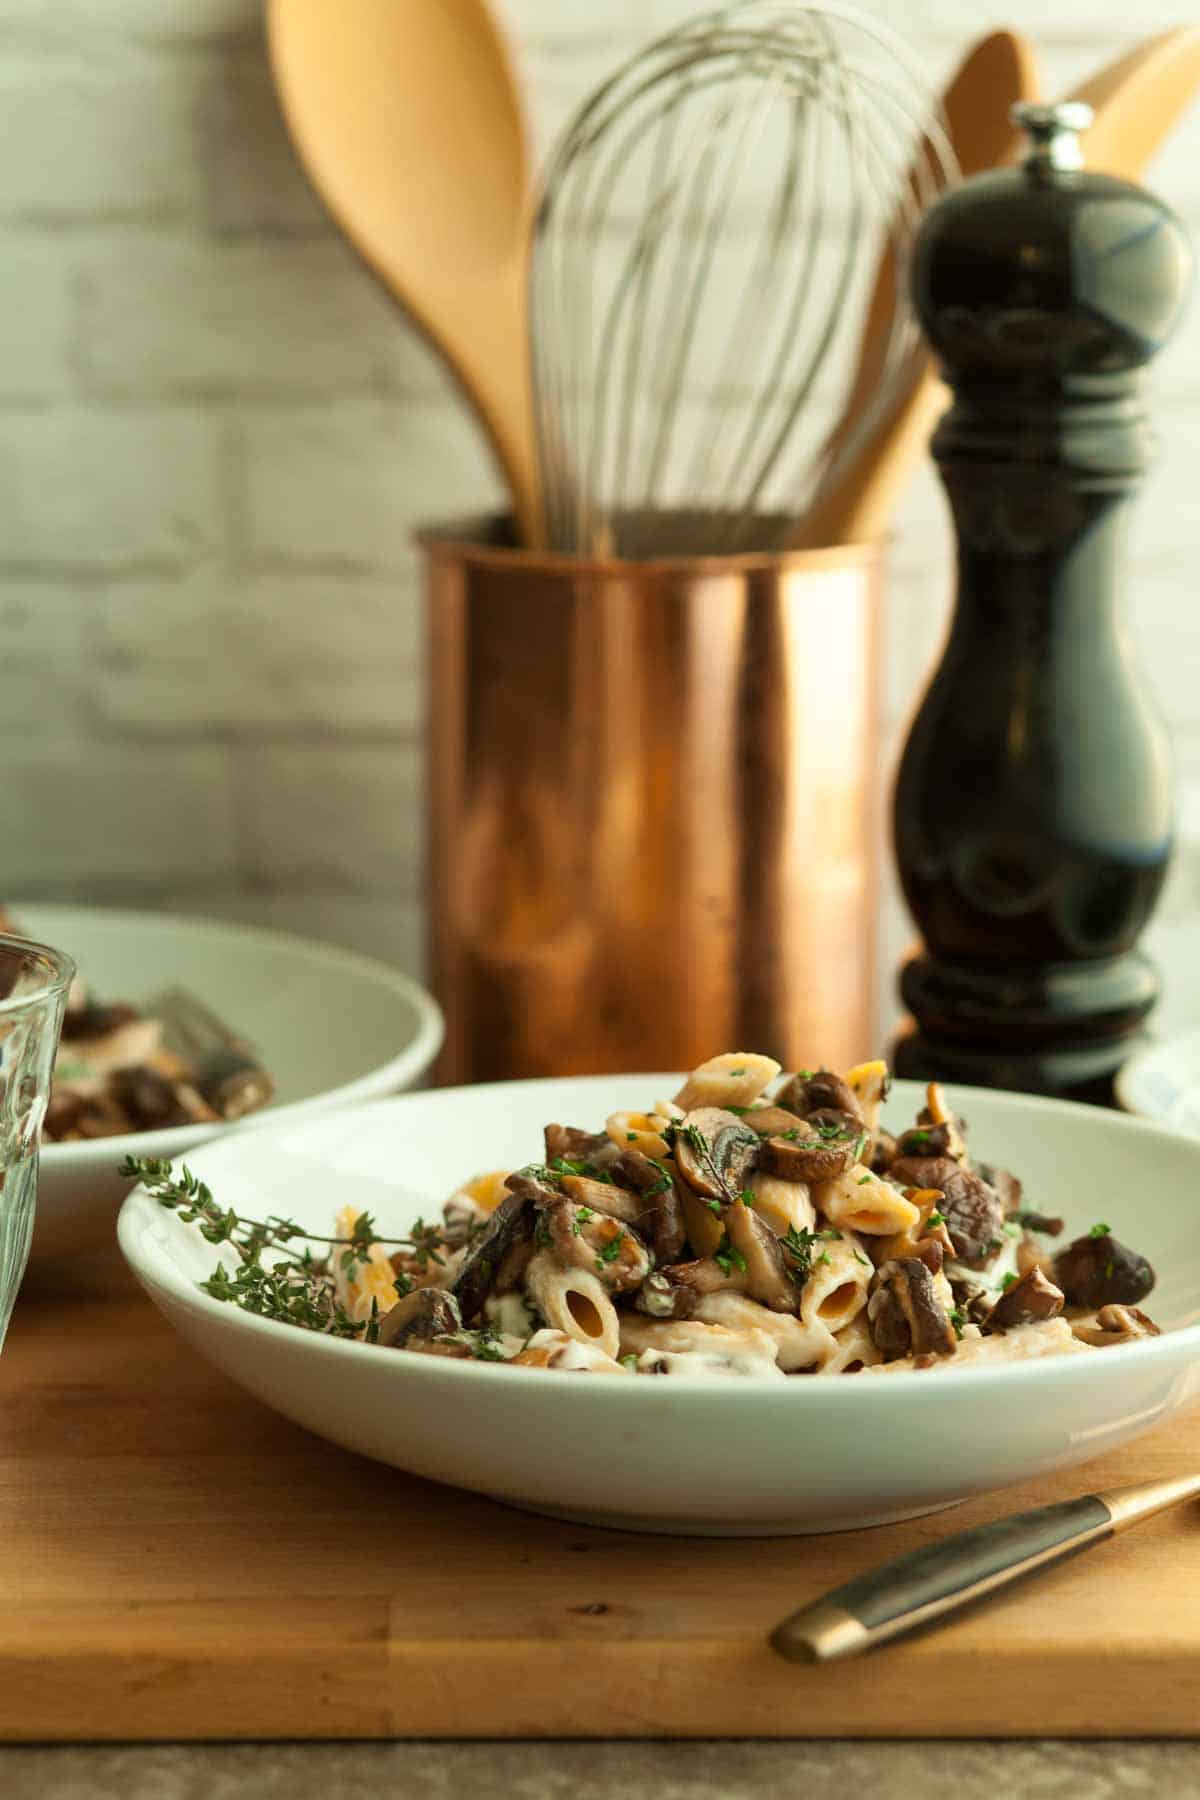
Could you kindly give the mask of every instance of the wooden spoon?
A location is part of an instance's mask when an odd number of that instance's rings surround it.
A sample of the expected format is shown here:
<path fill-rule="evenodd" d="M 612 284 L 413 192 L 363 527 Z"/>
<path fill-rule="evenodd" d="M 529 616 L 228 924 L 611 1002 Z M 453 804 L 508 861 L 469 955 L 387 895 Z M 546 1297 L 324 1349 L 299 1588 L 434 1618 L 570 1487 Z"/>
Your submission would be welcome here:
<path fill-rule="evenodd" d="M 530 155 L 522 105 L 508 50 L 484 0 L 269 0 L 270 57 L 286 120 L 307 172 L 332 215 L 375 274 L 412 316 L 452 371 L 485 430 L 511 491 L 520 539 L 531 545 L 540 535 L 526 296 L 531 199 Z"/>
<path fill-rule="evenodd" d="M 840 466 L 820 488 L 791 541 L 791 547 L 804 548 L 870 540 L 881 535 L 946 398 L 930 357 L 918 357 L 908 383 L 851 459 Z M 1011 105 L 1039 97 L 1033 49 L 1022 35 L 1004 29 L 988 35 L 970 48 L 942 97 L 950 140 L 964 177 L 1012 159 L 1020 138 L 1009 118 Z M 895 260 L 889 247 L 882 259 L 866 320 L 859 361 L 837 437 L 848 436 L 868 404 L 875 385 L 882 342 L 893 303 Z"/>
<path fill-rule="evenodd" d="M 1182 27 L 1153 38 L 1108 65 L 1065 97 L 1090 104 L 1096 117 L 1081 142 L 1087 166 L 1129 179 L 1138 178 L 1200 87 L 1200 27 Z M 856 457 L 815 501 L 793 541 L 802 546 L 869 541 L 883 536 L 899 498 L 947 401 L 931 357 L 918 365 L 908 389 L 871 434 Z M 1001 120 L 1008 135 L 991 162 L 1012 161 L 1022 140 L 1006 121 L 1011 98 L 1036 99 L 1031 56 L 1024 45 L 1019 78 L 1030 87 L 1018 96 L 995 90 L 985 96 L 977 92 L 976 103 L 991 116 L 993 134 L 998 137 Z M 965 174 L 990 163 L 968 160 L 971 154 L 966 138 L 958 140 L 963 108 L 959 103 L 950 115 L 951 135 Z M 975 56 L 994 40 L 985 40 L 966 60 L 945 99 L 948 113 L 954 88 L 964 80 Z"/>

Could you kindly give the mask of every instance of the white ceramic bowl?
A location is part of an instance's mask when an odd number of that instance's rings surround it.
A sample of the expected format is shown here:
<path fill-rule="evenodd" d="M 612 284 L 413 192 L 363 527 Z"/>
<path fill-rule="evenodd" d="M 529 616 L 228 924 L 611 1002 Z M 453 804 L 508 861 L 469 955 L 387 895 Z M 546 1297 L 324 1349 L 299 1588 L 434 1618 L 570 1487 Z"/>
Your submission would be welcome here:
<path fill-rule="evenodd" d="M 1165 1124 L 1176 1130 L 1200 1136 L 1200 1033 L 1199 1029 L 1164 1039 L 1135 1054 L 1119 1071 L 1115 1084 L 1116 1095 L 1121 1105 L 1129 1111 Z"/>
<path fill-rule="evenodd" d="M 537 1510 L 604 1525 L 707 1534 L 796 1533 L 882 1523 L 1086 1460 L 1154 1426 L 1200 1395 L 1200 1240 L 1191 1198 L 1200 1184 L 1200 1145 L 1118 1114 L 1008 1094 L 972 1091 L 961 1096 L 979 1156 L 1010 1165 L 1024 1177 L 1029 1205 L 1063 1213 L 1076 1233 L 1103 1217 L 1157 1267 L 1160 1283 L 1149 1304 L 1169 1334 L 1131 1347 L 992 1368 L 880 1377 L 670 1380 L 570 1374 L 428 1358 L 334 1339 L 249 1315 L 198 1290 L 220 1254 L 139 1188 L 126 1199 L 117 1228 L 122 1250 L 149 1294 L 195 1349 L 270 1406 L 330 1440 L 385 1463 Z M 221 1202 L 249 1214 L 282 1208 L 313 1230 L 328 1231 L 333 1208 L 348 1201 L 373 1212 L 382 1232 L 402 1232 L 472 1172 L 536 1158 L 547 1120 L 593 1127 L 611 1111 L 675 1090 L 679 1077 L 653 1075 L 536 1081 L 432 1091 L 207 1146 L 191 1163 Z M 910 1123 L 920 1099 L 914 1085 L 898 1082 L 888 1117 Z"/>
<path fill-rule="evenodd" d="M 24 931 L 73 955 L 86 984 L 105 1000 L 141 1003 L 173 984 L 188 988 L 250 1040 L 277 1083 L 272 1105 L 234 1124 L 199 1125 L 42 1147 L 33 1252 L 35 1259 L 111 1239 L 116 1210 L 129 1185 L 117 1172 L 125 1155 L 179 1157 L 207 1138 L 248 1131 L 338 1105 L 399 1092 L 427 1070 L 440 1046 L 444 1024 L 435 1000 L 415 981 L 381 963 L 334 947 L 258 928 L 151 912 L 14 903 L 13 910 Z"/>

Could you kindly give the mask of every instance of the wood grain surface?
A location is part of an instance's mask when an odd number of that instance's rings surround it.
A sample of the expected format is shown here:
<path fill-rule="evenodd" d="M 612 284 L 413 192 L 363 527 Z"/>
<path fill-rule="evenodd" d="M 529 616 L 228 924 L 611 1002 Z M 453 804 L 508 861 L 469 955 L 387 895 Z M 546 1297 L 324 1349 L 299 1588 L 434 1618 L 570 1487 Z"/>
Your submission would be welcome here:
<path fill-rule="evenodd" d="M 387 1470 L 329 1446 L 259 1406 L 189 1352 L 142 1298 L 112 1271 L 73 1292 L 36 1283 L 23 1294 L 0 1368 L 0 1740 L 467 1737 L 1200 1735 L 1200 1508 L 1163 1515 L 935 1633 L 848 1664 L 815 1670 L 782 1663 L 766 1645 L 767 1630 L 786 1612 L 869 1565 L 958 1527 L 1121 1480 L 1183 1472 L 1200 1464 L 1200 1414 L 1066 1476 L 895 1527 L 826 1537 L 744 1541 L 647 1537 L 560 1524 Z"/>

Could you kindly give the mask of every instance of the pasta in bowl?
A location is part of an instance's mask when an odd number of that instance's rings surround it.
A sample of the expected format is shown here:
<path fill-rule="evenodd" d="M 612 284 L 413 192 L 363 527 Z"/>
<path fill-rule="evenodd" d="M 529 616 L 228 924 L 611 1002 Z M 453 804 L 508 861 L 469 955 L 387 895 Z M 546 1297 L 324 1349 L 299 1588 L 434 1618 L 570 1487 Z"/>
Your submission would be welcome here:
<path fill-rule="evenodd" d="M 900 1083 L 885 1101 L 885 1070 L 872 1063 L 839 1079 L 817 1070 L 784 1080 L 749 1056 L 720 1059 L 689 1077 L 599 1077 L 430 1092 L 204 1150 L 194 1164 L 218 1207 L 249 1217 L 283 1210 L 310 1245 L 310 1276 L 326 1298 L 304 1331 L 216 1299 L 233 1266 L 228 1243 L 209 1243 L 144 1188 L 131 1195 L 119 1221 L 122 1247 L 150 1294 L 195 1345 L 271 1405 L 339 1443 L 404 1469 L 568 1516 L 655 1529 L 756 1532 L 814 1530 L 905 1516 L 1093 1455 L 1160 1420 L 1195 1397 L 1199 1265 L 1181 1198 L 1200 1175 L 1200 1146 L 1130 1119 L 1055 1102 L 984 1092 L 950 1096 Z M 755 1093 L 712 1085 L 745 1068 L 763 1077 Z M 1156 1333 L 1140 1308 L 1157 1267 Z M 440 1223 L 426 1225 L 437 1192 L 453 1194 Z M 496 1168 L 463 1184 L 463 1164 Z"/>

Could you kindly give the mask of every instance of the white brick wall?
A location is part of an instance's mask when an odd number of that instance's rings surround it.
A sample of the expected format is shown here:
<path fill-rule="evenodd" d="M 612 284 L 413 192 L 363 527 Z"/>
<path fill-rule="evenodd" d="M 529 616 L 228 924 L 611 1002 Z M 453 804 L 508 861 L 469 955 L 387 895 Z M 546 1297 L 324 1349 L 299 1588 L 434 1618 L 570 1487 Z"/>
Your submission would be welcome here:
<path fill-rule="evenodd" d="M 500 492 L 485 452 L 440 367 L 330 228 L 295 162 L 278 114 L 265 57 L 261 0 L 0 0 L 0 241 L 5 252 L 0 374 L 0 818 L 8 892 L 185 905 L 335 938 L 419 966 L 421 629 L 411 529 L 427 516 L 489 505 Z M 1177 735 L 1187 838 L 1157 935 L 1167 943 L 1200 904 L 1200 632 L 1189 578 L 1197 556 L 1194 472 L 1200 452 L 1200 304 L 1163 362 L 1157 418 L 1162 449 L 1135 522 L 1130 612 L 1136 644 Z M 515 36 L 539 144 L 643 33 L 672 24 L 700 0 L 497 0 Z M 940 489 L 927 468 L 905 501 L 894 547 L 885 705 L 889 757 L 938 645 L 950 597 L 949 537 Z M 1132 11 L 1115 0 L 1014 0 L 1003 12 L 1037 38 L 1051 93 L 1179 14 L 1173 5 Z M 943 76 L 966 36 L 988 23 L 955 0 L 872 0 Z M 1200 229 L 1200 108 L 1158 160 L 1155 183 Z M 909 931 L 894 900 L 885 919 L 884 965 L 892 964 Z"/>

